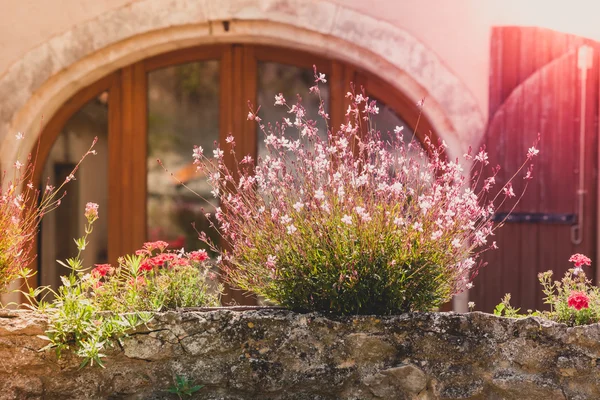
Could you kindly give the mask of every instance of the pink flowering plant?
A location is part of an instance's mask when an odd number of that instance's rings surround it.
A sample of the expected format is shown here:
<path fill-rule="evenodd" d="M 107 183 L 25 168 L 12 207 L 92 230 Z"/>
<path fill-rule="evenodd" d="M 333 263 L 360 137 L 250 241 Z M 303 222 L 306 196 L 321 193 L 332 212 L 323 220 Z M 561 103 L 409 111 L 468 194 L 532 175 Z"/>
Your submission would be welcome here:
<path fill-rule="evenodd" d="M 346 314 L 384 314 L 431 310 L 472 286 L 472 281 L 481 265 L 478 259 L 483 252 L 496 246 L 490 238 L 495 228 L 491 219 L 497 206 L 516 196 L 510 181 L 492 194 L 498 169 L 489 167 L 485 148 L 474 154 L 469 150 L 463 162 L 472 164 L 471 177 L 467 177 L 460 160 L 448 160 L 443 142 L 434 143 L 426 136 L 422 145 L 413 139 L 406 141 L 400 126 L 392 132 L 380 132 L 373 128 L 373 119 L 379 110 L 375 101 L 353 90 L 347 94 L 349 104 L 344 125 L 327 129 L 327 135 L 320 134 L 300 101 L 290 105 L 281 93 L 275 97 L 275 106 L 286 107 L 289 117 L 275 124 L 263 124 L 258 112 L 251 107 L 247 118 L 257 123 L 264 136 L 267 154 L 255 161 L 250 154 L 238 159 L 233 136 L 227 137 L 227 149 L 216 147 L 210 156 L 200 147 L 195 147 L 193 154 L 197 169 L 209 177 L 213 195 L 221 203 L 215 214 L 221 243 L 215 243 L 202 231 L 199 238 L 220 255 L 218 261 L 228 283 L 295 310 L 318 310 Z M 534 143 L 519 171 L 526 170 L 525 179 L 531 179 L 530 160 L 538 153 Z M 315 84 L 309 91 L 320 98 L 319 84 L 326 81 L 325 75 L 315 72 Z M 321 99 L 318 115 L 327 122 L 329 118 Z M 226 159 L 234 161 L 234 168 L 228 167 Z"/>
<path fill-rule="evenodd" d="M 13 166 L 12 176 L 9 176 L 5 170 L 0 177 L 0 238 L 0 293 L 6 290 L 9 284 L 14 280 L 24 275 L 23 272 L 33 260 L 36 255 L 32 248 L 42 217 L 52 211 L 60 205 L 62 197 L 67 193 L 63 189 L 69 181 L 75 179 L 75 175 L 82 161 L 90 154 L 97 154 L 93 148 L 97 140 L 97 137 L 67 178 L 57 188 L 47 183 L 41 191 L 34 184 L 33 179 L 36 168 L 37 154 L 29 154 L 25 161 L 18 156 Z M 19 132 L 16 136 L 17 141 L 21 141 L 25 136 Z"/>
<path fill-rule="evenodd" d="M 537 311 L 526 314 L 520 314 L 518 309 L 510 306 L 510 295 L 506 295 L 503 301 L 496 308 L 495 314 L 511 317 L 539 316 L 545 318 L 571 326 L 588 324 L 600 322 L 600 290 L 597 286 L 593 286 L 591 280 L 587 278 L 583 267 L 591 267 L 591 260 L 583 254 L 573 254 L 568 261 L 573 263 L 573 267 L 568 270 L 560 281 L 552 281 L 553 271 L 546 271 L 538 275 L 545 296 L 544 302 L 550 306 L 550 311 Z"/>
<path fill-rule="evenodd" d="M 75 241 L 78 251 L 76 256 L 60 263 L 71 270 L 70 275 L 61 277 L 62 285 L 56 291 L 48 287 L 44 287 L 24 292 L 28 297 L 31 308 L 48 316 L 49 327 L 45 337 L 49 342 L 47 348 L 53 348 L 59 356 L 63 350 L 71 349 L 83 359 L 82 366 L 90 363 L 102 366 L 103 350 L 135 327 L 148 322 L 154 312 L 184 307 L 217 306 L 220 302 L 220 288 L 207 263 L 208 256 L 205 250 L 188 252 L 167 250 L 168 244 L 162 241 L 145 243 L 142 249 L 131 255 L 121 257 L 115 267 L 109 264 L 97 264 L 92 268 L 84 266 L 82 254 L 87 245 L 87 238 L 93 231 L 93 224 L 98 218 L 98 204 L 87 203 L 84 214 L 86 218 L 85 235 Z M 53 299 L 50 303 L 43 299 L 51 294 Z"/>

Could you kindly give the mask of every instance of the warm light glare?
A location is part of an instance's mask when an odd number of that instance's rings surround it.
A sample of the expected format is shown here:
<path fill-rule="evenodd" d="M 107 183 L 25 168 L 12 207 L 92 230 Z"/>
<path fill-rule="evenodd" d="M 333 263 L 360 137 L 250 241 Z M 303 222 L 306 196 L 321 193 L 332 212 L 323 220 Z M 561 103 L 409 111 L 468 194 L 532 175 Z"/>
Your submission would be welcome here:
<path fill-rule="evenodd" d="M 510 25 L 531 26 L 537 26 L 590 38 L 600 40 L 600 25 L 598 21 L 600 17 L 600 0 L 576 0 L 572 1 L 556 0 L 511 0 L 507 1 L 485 3 L 494 5 L 494 25 L 507 25 L 506 21 L 510 21 Z"/>

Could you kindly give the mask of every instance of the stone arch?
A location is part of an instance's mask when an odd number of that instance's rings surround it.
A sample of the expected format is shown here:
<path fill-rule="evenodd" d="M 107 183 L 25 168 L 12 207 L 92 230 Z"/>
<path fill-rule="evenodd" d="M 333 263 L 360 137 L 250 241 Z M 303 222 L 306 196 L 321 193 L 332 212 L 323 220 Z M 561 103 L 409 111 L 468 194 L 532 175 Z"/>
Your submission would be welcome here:
<path fill-rule="evenodd" d="M 228 42 L 261 43 L 300 49 L 351 63 L 381 78 L 416 103 L 422 98 L 427 98 L 423 112 L 439 135 L 449 146 L 450 157 L 458 156 L 471 144 L 476 145 L 483 133 L 485 122 L 475 98 L 456 76 L 442 63 L 436 55 L 415 38 L 398 27 L 327 1 L 291 0 L 223 0 L 219 1 L 157 0 L 140 0 L 78 25 L 32 50 L 10 67 L 0 79 L 0 92 L 11 94 L 0 99 L 0 152 L 4 168 L 13 163 L 17 154 L 13 133 L 19 131 L 26 132 L 25 148 L 31 148 L 43 126 L 66 100 L 79 90 L 112 71 L 150 56 L 178 48 L 211 43 Z"/>

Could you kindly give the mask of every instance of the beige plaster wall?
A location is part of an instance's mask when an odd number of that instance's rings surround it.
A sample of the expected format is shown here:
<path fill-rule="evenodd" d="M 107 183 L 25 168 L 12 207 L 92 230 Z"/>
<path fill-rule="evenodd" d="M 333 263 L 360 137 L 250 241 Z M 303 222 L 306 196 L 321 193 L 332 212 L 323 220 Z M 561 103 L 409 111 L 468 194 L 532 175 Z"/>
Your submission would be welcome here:
<path fill-rule="evenodd" d="M 50 39 L 66 31 L 79 23 L 95 18 L 105 12 L 125 5 L 132 2 L 132 0 L 0 0 L 0 76 L 4 74 L 5 70 L 13 63 L 29 51 Z"/>
<path fill-rule="evenodd" d="M 329 1 L 385 21 L 405 30 L 432 50 L 474 95 L 483 115 L 487 116 L 489 61 L 489 39 L 491 27 L 495 25 L 536 25 L 589 37 L 600 39 L 600 25 L 596 20 L 600 10 L 600 2 L 593 0 L 574 0 L 567 2 L 560 0 L 425 0 L 319 0 L 323 2 Z M 0 77 L 5 74 L 6 70 L 29 51 L 79 24 L 97 17 L 106 12 L 125 6 L 139 0 L 0 0 Z M 219 0 L 208 0 L 212 7 L 218 6 Z M 247 0 L 247 7 L 252 8 L 255 1 Z M 165 0 L 165 9 L 167 13 L 170 0 Z M 4 97 L 10 93 L 0 93 Z"/>

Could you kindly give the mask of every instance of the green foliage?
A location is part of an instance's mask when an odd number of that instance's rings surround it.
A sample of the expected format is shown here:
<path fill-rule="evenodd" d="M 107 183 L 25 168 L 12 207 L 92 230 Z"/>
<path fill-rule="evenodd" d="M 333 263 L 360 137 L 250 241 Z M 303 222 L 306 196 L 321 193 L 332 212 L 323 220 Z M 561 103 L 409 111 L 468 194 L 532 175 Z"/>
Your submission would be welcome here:
<path fill-rule="evenodd" d="M 162 268 L 154 268 L 148 271 L 140 270 L 140 266 L 144 263 L 144 256 L 129 256 L 123 258 L 120 265 L 113 270 L 112 274 L 101 277 L 90 276 L 88 285 L 95 286 L 93 290 L 95 303 L 103 310 L 110 310 L 114 312 L 125 313 L 140 311 L 159 311 L 186 307 L 207 306 L 219 306 L 219 297 L 216 290 L 212 290 L 207 278 L 208 271 L 205 266 L 195 263 L 178 265 Z"/>
<path fill-rule="evenodd" d="M 593 286 L 591 282 L 582 271 L 575 274 L 576 270 L 570 269 L 560 281 L 552 281 L 552 270 L 539 274 L 539 279 L 545 296 L 544 303 L 550 305 L 550 311 L 542 313 L 544 317 L 560 323 L 564 323 L 570 326 L 582 325 L 600 322 L 600 290 L 597 286 Z M 580 293 L 588 299 L 588 306 L 577 310 L 570 301 L 570 299 L 573 293 Z"/>
<path fill-rule="evenodd" d="M 512 318 L 522 318 L 528 316 L 537 316 L 540 314 L 536 311 L 535 313 L 529 310 L 528 314 L 520 314 L 520 308 L 515 308 L 511 306 L 510 302 L 511 298 L 511 294 L 506 294 L 501 303 L 500 303 L 494 308 L 493 314 L 497 316 L 502 316 Z"/>
<path fill-rule="evenodd" d="M 191 382 L 187 377 L 178 375 L 174 377 L 175 379 L 174 385 L 167 390 L 168 392 L 176 394 L 181 400 L 183 395 L 188 396 L 192 396 L 196 392 L 202 389 L 203 385 L 196 385 Z"/>
<path fill-rule="evenodd" d="M 115 268 L 108 264 L 97 265 L 91 271 L 82 265 L 81 254 L 87 244 L 87 236 L 92 233 L 92 224 L 97 218 L 97 206 L 88 213 L 86 208 L 87 223 L 84 237 L 75 240 L 79 253 L 65 262 L 59 262 L 70 270 L 69 276 L 61 276 L 62 285 L 55 291 L 48 287 L 33 289 L 28 287 L 23 293 L 28 297 L 31 308 L 48 316 L 48 329 L 43 337 L 50 342 L 44 349 L 54 349 L 59 358 L 64 350 L 71 350 L 84 359 L 80 366 L 95 365 L 103 366 L 104 351 L 133 329 L 150 321 L 154 312 L 190 306 L 214 306 L 219 304 L 220 288 L 216 283 L 212 289 L 208 282 L 209 268 L 204 262 L 208 257 L 204 251 L 170 253 L 164 251 L 167 246 L 165 242 L 146 243 L 136 254 L 120 258 L 119 265 Z M 55 299 L 50 303 L 43 299 L 50 293 Z M 24 271 L 23 276 L 30 276 L 29 271 Z"/>
<path fill-rule="evenodd" d="M 507 294 L 494 311 L 494 315 L 516 318 L 520 318 L 528 316 L 536 316 L 572 326 L 585 325 L 600 322 L 600 289 L 591 282 L 579 267 L 568 270 L 560 281 L 552 281 L 553 271 L 547 271 L 538 275 L 539 280 L 542 286 L 544 295 L 544 303 L 550 305 L 550 311 L 534 311 L 528 310 L 528 314 L 519 314 L 520 308 L 513 308 L 510 304 L 510 294 Z M 578 304 L 576 299 L 580 299 L 582 303 Z"/>

